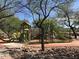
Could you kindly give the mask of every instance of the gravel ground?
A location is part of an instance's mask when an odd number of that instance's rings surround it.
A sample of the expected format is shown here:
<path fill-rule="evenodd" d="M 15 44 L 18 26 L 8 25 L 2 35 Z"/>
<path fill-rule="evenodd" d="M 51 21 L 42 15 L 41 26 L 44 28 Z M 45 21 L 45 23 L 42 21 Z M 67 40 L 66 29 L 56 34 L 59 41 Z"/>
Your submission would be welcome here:
<path fill-rule="evenodd" d="M 15 48 L 11 49 L 12 48 L 8 49 L 7 49 L 0 51 L 0 59 L 79 59 L 79 47 L 77 46 L 66 46 L 62 47 L 55 47 L 48 49 L 47 49 L 44 51 L 33 50 L 32 48 L 30 49 L 18 49 L 20 48 L 17 49 L 13 49 Z"/>
<path fill-rule="evenodd" d="M 17 43 L 3 43 L 5 44 L 0 44 L 0 59 L 15 59 L 19 56 L 18 55 L 20 56 L 22 52 L 23 49 L 21 49 L 25 46 L 23 44 Z"/>
<path fill-rule="evenodd" d="M 0 59 L 79 59 L 79 41 L 74 41 L 70 43 L 59 43 L 49 44 L 45 44 L 45 47 L 49 49 L 46 49 L 44 52 L 40 51 L 39 47 L 40 49 L 40 45 L 28 45 L 28 46 L 25 50 L 24 45 L 25 44 L 17 43 L 10 43 L 0 44 Z"/>
<path fill-rule="evenodd" d="M 65 46 L 63 47 L 54 47 L 50 49 L 46 49 L 45 51 L 41 51 L 37 52 L 33 50 L 28 52 L 25 52 L 24 55 L 19 59 L 79 59 L 79 47 L 77 46 L 78 47 L 74 46 L 69 47 Z"/>

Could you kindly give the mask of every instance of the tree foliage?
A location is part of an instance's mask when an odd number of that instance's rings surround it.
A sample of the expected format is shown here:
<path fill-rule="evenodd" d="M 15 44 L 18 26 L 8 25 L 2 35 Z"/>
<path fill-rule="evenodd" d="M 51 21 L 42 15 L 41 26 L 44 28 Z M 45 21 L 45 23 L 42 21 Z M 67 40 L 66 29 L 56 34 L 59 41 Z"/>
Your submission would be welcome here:
<path fill-rule="evenodd" d="M 23 7 L 19 4 L 21 3 L 20 0 L 0 0 L 0 19 L 12 16 L 16 13 L 18 13 L 20 8 Z"/>
<path fill-rule="evenodd" d="M 12 39 L 12 34 L 18 32 L 20 30 L 20 26 L 22 22 L 23 21 L 21 21 L 17 18 L 13 16 L 8 18 L 3 19 L 4 21 L 0 23 L 0 29 L 7 34 L 9 39 Z"/>
<path fill-rule="evenodd" d="M 75 26 L 74 22 L 75 18 L 72 17 L 74 16 L 73 13 L 74 13 L 70 8 L 73 1 L 73 0 L 70 1 L 70 2 L 65 5 L 64 3 L 64 5 L 60 5 L 59 7 L 59 11 L 60 10 L 58 14 L 61 14 L 64 19 L 64 24 L 71 29 L 74 35 L 74 38 L 77 39 L 77 35 L 75 29 L 75 28 L 74 24 Z M 60 13 L 60 11 L 61 11 L 61 12 Z M 64 15 L 64 16 L 63 17 L 63 15 Z M 60 17 L 61 17 L 61 16 L 60 15 Z"/>

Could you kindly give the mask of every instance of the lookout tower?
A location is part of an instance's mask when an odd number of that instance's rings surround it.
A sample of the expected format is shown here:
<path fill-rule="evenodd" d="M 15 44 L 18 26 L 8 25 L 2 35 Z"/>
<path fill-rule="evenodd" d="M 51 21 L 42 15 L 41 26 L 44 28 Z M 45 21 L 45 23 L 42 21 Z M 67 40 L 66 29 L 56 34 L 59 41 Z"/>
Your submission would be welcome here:
<path fill-rule="evenodd" d="M 26 41 L 30 40 L 30 29 L 31 27 L 27 21 L 28 20 L 24 20 L 21 25 L 20 29 L 21 33 L 20 37 L 21 37 L 20 41 Z"/>

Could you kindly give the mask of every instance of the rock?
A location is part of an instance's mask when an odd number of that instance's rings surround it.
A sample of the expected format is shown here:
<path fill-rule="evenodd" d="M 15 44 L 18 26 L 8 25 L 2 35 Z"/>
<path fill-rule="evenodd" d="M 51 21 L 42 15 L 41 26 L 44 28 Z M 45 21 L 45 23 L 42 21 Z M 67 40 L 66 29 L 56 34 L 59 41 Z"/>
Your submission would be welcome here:
<path fill-rule="evenodd" d="M 47 50 L 41 52 L 41 51 L 37 52 L 32 50 L 32 51 L 30 51 L 25 54 L 24 54 L 24 56 L 23 56 L 25 59 L 79 59 L 79 47 L 54 47 L 54 48 Z M 32 54 L 32 52 L 35 52 Z M 28 53 L 30 53 L 28 54 Z M 35 53 L 35 54 L 34 53 Z M 30 54 L 30 55 L 29 54 Z M 29 55 L 29 56 L 28 55 Z"/>

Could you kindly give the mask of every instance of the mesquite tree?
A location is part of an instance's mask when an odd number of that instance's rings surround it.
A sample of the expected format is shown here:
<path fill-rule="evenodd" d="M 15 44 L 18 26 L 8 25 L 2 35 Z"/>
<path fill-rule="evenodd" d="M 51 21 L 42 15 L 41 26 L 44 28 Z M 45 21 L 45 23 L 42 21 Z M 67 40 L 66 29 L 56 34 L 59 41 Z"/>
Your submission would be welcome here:
<path fill-rule="evenodd" d="M 25 0 L 27 1 L 26 5 L 22 5 L 25 7 L 31 12 L 33 19 L 35 22 L 36 26 L 41 30 L 40 35 L 41 33 L 41 47 L 44 52 L 44 29 L 42 25 L 45 20 L 51 15 L 52 17 L 52 11 L 56 11 L 53 9 L 57 8 L 60 4 L 65 4 L 70 0 Z M 38 19 L 40 21 L 36 22 L 35 20 Z"/>
<path fill-rule="evenodd" d="M 75 29 L 76 31 L 76 27 L 74 26 L 75 24 L 74 23 L 74 19 L 76 19 L 71 16 L 76 16 L 72 14 L 74 13 L 70 8 L 71 4 L 73 0 L 72 0 L 69 5 L 69 2 L 66 6 L 66 4 L 59 6 L 59 8 L 61 11 L 60 15 L 61 14 L 65 15 L 62 17 L 66 18 L 64 20 L 64 24 L 72 30 L 73 34 L 75 39 L 77 39 L 77 35 Z"/>

